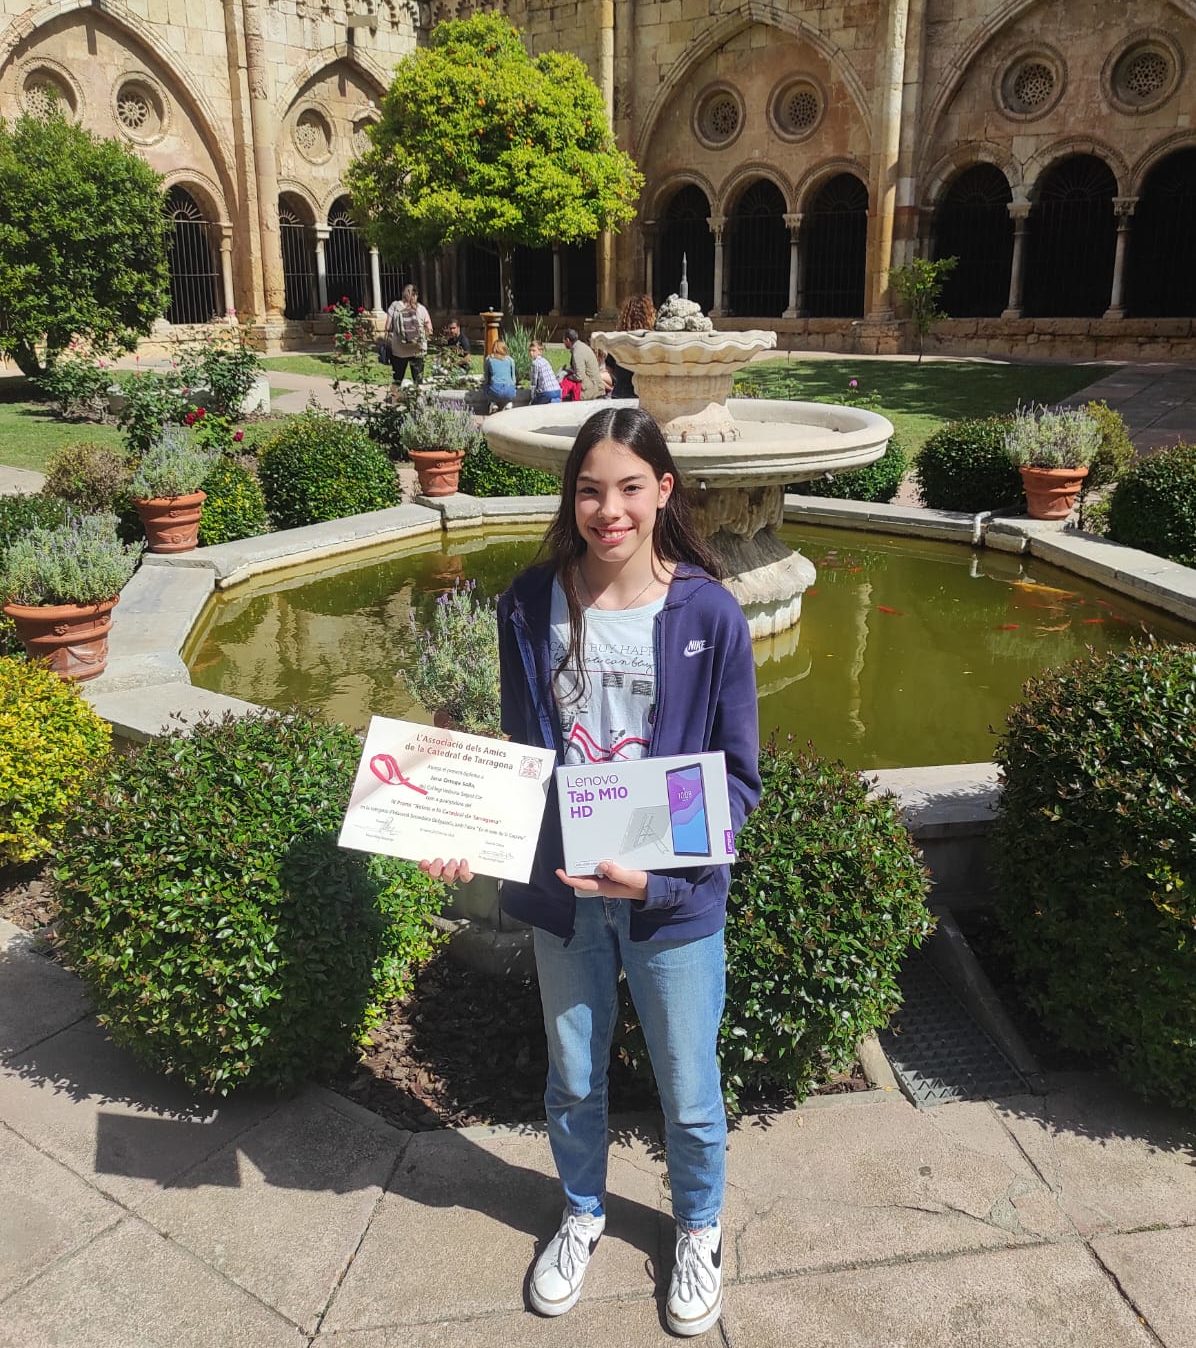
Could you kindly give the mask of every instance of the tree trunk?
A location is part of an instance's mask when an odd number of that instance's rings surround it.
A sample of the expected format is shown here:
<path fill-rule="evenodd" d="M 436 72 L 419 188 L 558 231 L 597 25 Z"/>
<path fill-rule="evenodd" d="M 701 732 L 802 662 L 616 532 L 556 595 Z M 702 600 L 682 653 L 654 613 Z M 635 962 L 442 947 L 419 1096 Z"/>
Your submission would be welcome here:
<path fill-rule="evenodd" d="M 513 286 L 513 249 L 508 245 L 499 245 L 500 284 L 503 312 L 508 319 L 513 320 L 516 313 Z"/>
<path fill-rule="evenodd" d="M 35 348 L 27 343 L 20 343 L 13 348 L 11 352 L 12 358 L 23 374 L 30 378 L 37 378 L 45 373 L 45 369 L 39 360 Z"/>

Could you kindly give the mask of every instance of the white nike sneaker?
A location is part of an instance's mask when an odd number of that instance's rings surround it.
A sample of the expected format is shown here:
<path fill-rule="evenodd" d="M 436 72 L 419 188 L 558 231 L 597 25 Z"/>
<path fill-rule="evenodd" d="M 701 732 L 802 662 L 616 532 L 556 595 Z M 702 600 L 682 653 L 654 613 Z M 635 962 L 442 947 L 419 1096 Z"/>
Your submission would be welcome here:
<path fill-rule="evenodd" d="M 697 1232 L 687 1232 L 678 1226 L 674 1265 L 666 1305 L 666 1320 L 668 1328 L 675 1334 L 685 1337 L 695 1336 L 705 1332 L 719 1320 L 722 1306 L 722 1235 L 720 1222 Z"/>
<path fill-rule="evenodd" d="M 606 1215 L 573 1214 L 566 1210 L 559 1229 L 537 1261 L 531 1278 L 530 1299 L 533 1310 L 544 1316 L 558 1316 L 570 1310 L 579 1298 L 588 1263 L 604 1230 Z"/>

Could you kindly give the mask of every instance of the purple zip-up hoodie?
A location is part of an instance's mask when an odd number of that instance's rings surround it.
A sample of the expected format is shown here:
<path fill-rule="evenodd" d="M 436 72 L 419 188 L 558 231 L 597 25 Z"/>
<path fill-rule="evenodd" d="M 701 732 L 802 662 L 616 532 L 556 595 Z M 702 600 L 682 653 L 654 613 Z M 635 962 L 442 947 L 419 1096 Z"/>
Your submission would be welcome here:
<path fill-rule="evenodd" d="M 651 712 L 650 757 L 723 750 L 725 756 L 732 824 L 736 834 L 760 797 L 759 740 L 754 661 L 747 623 L 734 596 L 699 567 L 678 565 L 655 625 L 656 702 Z M 515 741 L 556 749 L 558 765 L 565 757 L 553 693 L 549 635 L 553 566 L 543 563 L 521 574 L 499 600 L 498 613 L 503 730 Z M 730 867 L 715 865 L 648 873 L 647 898 L 632 903 L 630 933 L 633 940 L 699 938 L 724 926 Z M 550 790 L 529 885 L 503 882 L 502 907 L 509 915 L 566 939 L 573 934 L 576 897 L 553 873 L 564 861 L 555 779 Z"/>

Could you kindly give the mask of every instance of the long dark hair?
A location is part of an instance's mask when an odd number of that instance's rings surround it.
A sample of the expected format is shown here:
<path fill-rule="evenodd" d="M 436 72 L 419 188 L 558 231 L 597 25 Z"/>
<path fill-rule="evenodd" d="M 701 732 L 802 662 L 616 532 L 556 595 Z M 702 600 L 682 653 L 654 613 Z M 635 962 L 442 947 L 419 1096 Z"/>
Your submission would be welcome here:
<path fill-rule="evenodd" d="M 594 413 L 581 426 L 564 467 L 559 511 L 545 535 L 540 554 L 551 562 L 566 599 L 570 627 L 568 647 L 555 672 L 558 676 L 567 668 L 581 672 L 584 637 L 584 612 L 577 589 L 579 563 L 588 548 L 576 524 L 576 492 L 580 469 L 592 447 L 605 440 L 625 448 L 648 465 L 658 483 L 667 472 L 675 482 L 666 504 L 657 511 L 652 538 L 653 559 L 696 565 L 718 580 L 723 576 L 721 565 L 694 525 L 687 495 L 668 445 L 656 421 L 640 408 L 607 408 Z M 578 695 L 583 684 L 575 684 Z"/>

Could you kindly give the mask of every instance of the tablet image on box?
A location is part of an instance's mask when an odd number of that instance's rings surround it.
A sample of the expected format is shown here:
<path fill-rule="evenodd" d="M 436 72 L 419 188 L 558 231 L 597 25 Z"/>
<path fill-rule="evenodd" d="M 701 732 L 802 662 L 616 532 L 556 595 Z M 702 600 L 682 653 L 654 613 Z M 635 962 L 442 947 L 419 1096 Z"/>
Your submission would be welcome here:
<path fill-rule="evenodd" d="M 718 752 L 560 768 L 556 770 L 566 870 L 571 875 L 592 875 L 599 862 L 610 859 L 629 867 L 648 870 L 678 869 L 703 863 L 728 864 L 736 859 L 731 825 L 724 756 Z"/>

